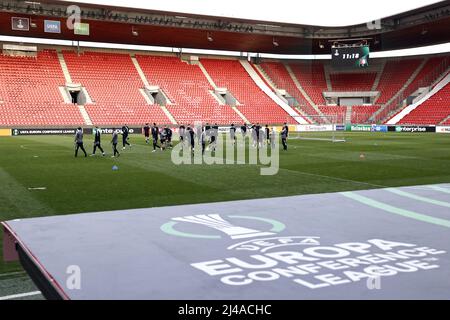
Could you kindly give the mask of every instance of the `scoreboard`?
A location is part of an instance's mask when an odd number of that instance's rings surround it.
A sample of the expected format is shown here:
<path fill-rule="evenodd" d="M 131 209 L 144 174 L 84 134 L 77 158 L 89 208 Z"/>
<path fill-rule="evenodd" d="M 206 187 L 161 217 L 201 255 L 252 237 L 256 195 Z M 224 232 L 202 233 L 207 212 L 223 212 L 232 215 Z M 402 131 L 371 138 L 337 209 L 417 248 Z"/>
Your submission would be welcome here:
<path fill-rule="evenodd" d="M 332 62 L 333 66 L 338 67 L 360 68 L 369 67 L 369 57 L 370 51 L 369 46 L 354 46 L 356 47 L 350 46 L 352 47 L 332 47 Z"/>

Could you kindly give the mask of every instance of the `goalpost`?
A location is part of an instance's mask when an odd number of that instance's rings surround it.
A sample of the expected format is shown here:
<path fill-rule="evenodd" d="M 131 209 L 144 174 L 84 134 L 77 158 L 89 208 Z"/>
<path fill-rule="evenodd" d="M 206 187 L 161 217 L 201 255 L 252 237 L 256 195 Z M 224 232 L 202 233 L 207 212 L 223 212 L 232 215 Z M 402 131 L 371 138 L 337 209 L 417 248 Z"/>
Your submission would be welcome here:
<path fill-rule="evenodd" d="M 320 141 L 327 141 L 335 143 L 346 142 L 345 135 L 345 127 L 344 120 L 342 115 L 308 115 L 304 117 L 312 124 L 306 125 L 297 125 L 295 130 L 289 134 L 289 139 L 307 140 Z"/>

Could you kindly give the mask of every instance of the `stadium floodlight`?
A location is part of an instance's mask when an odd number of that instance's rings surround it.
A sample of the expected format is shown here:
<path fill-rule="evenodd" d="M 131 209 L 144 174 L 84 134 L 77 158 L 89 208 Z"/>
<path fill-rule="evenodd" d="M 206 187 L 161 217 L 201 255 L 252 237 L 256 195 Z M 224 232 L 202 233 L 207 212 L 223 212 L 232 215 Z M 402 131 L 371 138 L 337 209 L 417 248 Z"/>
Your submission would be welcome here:
<path fill-rule="evenodd" d="M 134 25 L 132 28 L 132 32 L 133 36 L 138 36 L 139 34 L 137 30 L 137 29 L 134 28 Z"/>
<path fill-rule="evenodd" d="M 213 42 L 214 40 L 212 36 L 212 33 L 211 32 L 207 32 L 207 39 L 209 42 Z"/>
<path fill-rule="evenodd" d="M 279 44 L 276 38 L 274 36 L 273 40 L 273 44 L 276 48 L 277 46 L 278 48 Z"/>

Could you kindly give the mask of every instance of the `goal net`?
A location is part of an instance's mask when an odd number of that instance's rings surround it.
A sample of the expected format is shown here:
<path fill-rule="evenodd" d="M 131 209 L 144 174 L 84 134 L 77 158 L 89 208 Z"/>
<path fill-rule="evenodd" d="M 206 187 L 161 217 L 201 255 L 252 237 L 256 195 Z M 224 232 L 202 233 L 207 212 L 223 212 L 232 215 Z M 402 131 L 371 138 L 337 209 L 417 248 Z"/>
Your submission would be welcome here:
<path fill-rule="evenodd" d="M 343 115 L 311 115 L 304 117 L 312 124 L 302 125 L 297 125 L 296 130 L 290 133 L 289 135 L 289 139 L 310 140 L 336 142 L 346 142 L 345 137 L 345 130 L 344 119 Z"/>

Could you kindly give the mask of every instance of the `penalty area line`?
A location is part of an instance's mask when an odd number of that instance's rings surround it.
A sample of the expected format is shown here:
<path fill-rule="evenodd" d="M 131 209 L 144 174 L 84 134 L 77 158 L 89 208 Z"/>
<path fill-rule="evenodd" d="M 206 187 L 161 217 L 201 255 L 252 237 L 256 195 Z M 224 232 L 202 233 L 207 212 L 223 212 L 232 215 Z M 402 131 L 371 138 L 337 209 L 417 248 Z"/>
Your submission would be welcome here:
<path fill-rule="evenodd" d="M 25 293 L 19 294 L 11 295 L 0 297 L 0 301 L 5 300 L 9 300 L 21 298 L 33 296 L 39 295 L 42 293 L 39 291 L 34 291 L 32 292 Z"/>

